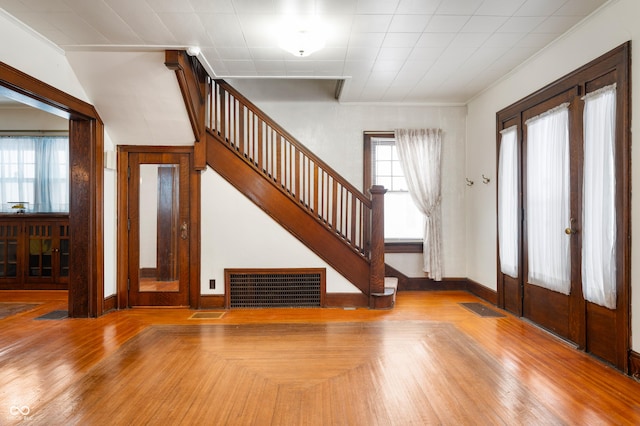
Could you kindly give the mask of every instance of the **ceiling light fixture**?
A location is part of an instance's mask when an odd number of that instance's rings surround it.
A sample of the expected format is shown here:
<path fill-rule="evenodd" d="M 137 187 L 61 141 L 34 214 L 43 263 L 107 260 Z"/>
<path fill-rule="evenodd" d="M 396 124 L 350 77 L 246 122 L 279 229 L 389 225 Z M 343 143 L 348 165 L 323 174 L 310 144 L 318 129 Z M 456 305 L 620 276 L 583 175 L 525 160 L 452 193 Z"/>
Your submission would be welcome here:
<path fill-rule="evenodd" d="M 286 51 L 298 57 L 306 57 L 319 50 L 325 46 L 325 38 L 318 23 L 313 22 L 305 24 L 285 24 L 281 27 L 285 29 L 280 33 L 279 42 L 279 46 Z"/>
<path fill-rule="evenodd" d="M 197 56 L 201 53 L 201 49 L 197 46 L 189 46 L 186 51 L 189 56 Z"/>

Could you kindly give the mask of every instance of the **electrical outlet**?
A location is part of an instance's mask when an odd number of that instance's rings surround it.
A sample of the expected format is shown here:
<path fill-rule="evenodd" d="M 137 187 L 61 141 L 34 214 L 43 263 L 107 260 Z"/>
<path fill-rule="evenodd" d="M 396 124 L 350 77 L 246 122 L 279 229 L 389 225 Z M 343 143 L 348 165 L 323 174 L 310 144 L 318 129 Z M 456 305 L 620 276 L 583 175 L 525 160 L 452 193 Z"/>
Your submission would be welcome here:
<path fill-rule="evenodd" d="M 209 281 L 209 285 L 210 289 L 215 289 L 215 279 L 210 279 Z"/>

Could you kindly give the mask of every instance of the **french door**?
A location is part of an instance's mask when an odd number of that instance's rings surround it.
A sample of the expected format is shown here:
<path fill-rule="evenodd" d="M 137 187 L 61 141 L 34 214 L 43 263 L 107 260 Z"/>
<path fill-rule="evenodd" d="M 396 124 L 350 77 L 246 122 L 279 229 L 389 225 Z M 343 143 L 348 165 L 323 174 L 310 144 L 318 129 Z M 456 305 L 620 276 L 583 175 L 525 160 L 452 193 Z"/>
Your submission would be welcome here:
<path fill-rule="evenodd" d="M 578 347 L 626 371 L 629 366 L 628 353 L 630 346 L 630 224 L 629 45 L 625 44 L 498 113 L 498 279 L 498 304 L 506 310 L 522 316 L 572 342 Z"/>
<path fill-rule="evenodd" d="M 581 167 L 582 137 L 569 137 L 569 125 L 576 119 L 575 90 L 571 90 L 523 112 L 524 127 L 522 141 L 524 235 L 523 260 L 523 316 L 572 341 L 578 342 L 580 330 L 570 326 L 571 319 L 580 316 L 582 293 L 580 277 L 580 234 L 579 230 L 581 213 L 580 194 L 582 171 Z"/>
<path fill-rule="evenodd" d="M 189 172 L 190 156 L 185 153 L 128 152 L 128 188 L 127 192 L 128 224 L 128 306 L 189 306 L 190 264 L 189 260 L 190 238 L 189 220 L 190 190 Z"/>

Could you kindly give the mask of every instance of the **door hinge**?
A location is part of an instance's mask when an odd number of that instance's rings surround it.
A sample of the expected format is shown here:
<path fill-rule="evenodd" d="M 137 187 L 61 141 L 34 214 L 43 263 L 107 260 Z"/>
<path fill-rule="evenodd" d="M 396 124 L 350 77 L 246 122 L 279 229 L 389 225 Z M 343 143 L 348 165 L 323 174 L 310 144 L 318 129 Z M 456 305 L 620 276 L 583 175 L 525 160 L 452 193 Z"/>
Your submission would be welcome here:
<path fill-rule="evenodd" d="M 127 167 L 127 179 L 130 179 L 131 169 L 130 167 Z"/>
<path fill-rule="evenodd" d="M 127 291 L 131 290 L 130 289 L 130 280 L 128 277 L 127 282 Z"/>
<path fill-rule="evenodd" d="M 127 220 L 127 230 L 130 231 L 130 222 L 131 224 L 129 217 Z"/>

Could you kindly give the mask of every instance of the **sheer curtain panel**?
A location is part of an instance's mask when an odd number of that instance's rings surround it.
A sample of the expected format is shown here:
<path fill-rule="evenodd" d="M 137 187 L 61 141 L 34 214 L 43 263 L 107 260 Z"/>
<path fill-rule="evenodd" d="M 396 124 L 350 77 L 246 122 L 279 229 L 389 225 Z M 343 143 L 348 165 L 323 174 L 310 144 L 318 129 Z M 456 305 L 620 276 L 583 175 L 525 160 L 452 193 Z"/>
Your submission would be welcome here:
<path fill-rule="evenodd" d="M 34 184 L 35 191 L 34 198 L 35 210 L 42 212 L 67 212 L 69 200 L 69 149 L 68 138 L 54 137 L 43 137 L 36 146 L 36 151 L 35 155 L 36 163 L 36 178 Z"/>
<path fill-rule="evenodd" d="M 34 197 L 35 161 L 35 143 L 32 138 L 20 137 L 0 137 L 0 209 L 7 212 L 7 203 L 22 202 L 26 202 L 33 203 Z"/>
<path fill-rule="evenodd" d="M 616 216 L 615 145 L 616 87 L 611 85 L 584 96 L 584 110 L 583 114 L 584 126 L 583 214 L 582 231 L 582 283 L 584 296 L 586 300 L 611 309 L 616 309 Z"/>
<path fill-rule="evenodd" d="M 408 189 L 412 199 L 418 208 L 425 216 L 425 223 L 423 259 L 423 269 L 427 276 L 437 281 L 442 281 L 442 226 L 441 203 L 441 147 L 442 131 L 438 129 L 396 129 L 395 133 L 397 150 L 407 183 Z"/>
<path fill-rule="evenodd" d="M 565 234 L 565 229 L 570 226 L 570 206 L 568 104 L 562 105 L 526 121 L 527 131 L 527 181 L 526 186 L 528 282 L 542 287 L 568 295 L 570 291 L 570 237 Z"/>
<path fill-rule="evenodd" d="M 498 228 L 500 265 L 502 273 L 517 278 L 519 267 L 519 219 L 518 209 L 519 181 L 518 177 L 519 173 L 517 127 L 513 126 L 501 131 L 501 136 L 499 156 L 498 185 Z"/>

